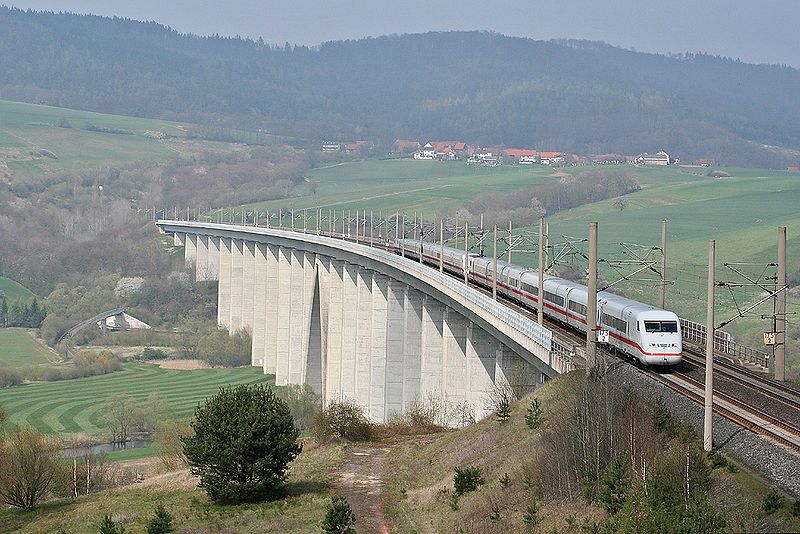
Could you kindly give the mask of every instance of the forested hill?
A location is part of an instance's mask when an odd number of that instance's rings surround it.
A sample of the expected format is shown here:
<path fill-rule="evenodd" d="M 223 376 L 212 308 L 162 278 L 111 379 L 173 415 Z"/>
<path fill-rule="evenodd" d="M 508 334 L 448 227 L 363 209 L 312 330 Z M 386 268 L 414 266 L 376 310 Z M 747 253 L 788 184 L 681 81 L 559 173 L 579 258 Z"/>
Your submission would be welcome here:
<path fill-rule="evenodd" d="M 21 11 L 0 6 L 0 97 L 113 113 L 223 123 L 313 139 L 368 139 L 384 143 L 396 138 L 454 138 L 476 143 L 577 151 L 582 153 L 655 151 L 662 148 L 686 158 L 710 156 L 725 164 L 776 167 L 797 163 L 796 153 L 762 146 L 800 148 L 800 71 L 782 66 L 751 65 L 734 60 L 699 54 L 672 57 L 632 52 L 599 43 L 578 41 L 538 41 L 482 32 L 429 33 L 327 43 L 317 48 L 265 45 L 262 41 L 183 35 L 161 25 L 123 19 Z"/>

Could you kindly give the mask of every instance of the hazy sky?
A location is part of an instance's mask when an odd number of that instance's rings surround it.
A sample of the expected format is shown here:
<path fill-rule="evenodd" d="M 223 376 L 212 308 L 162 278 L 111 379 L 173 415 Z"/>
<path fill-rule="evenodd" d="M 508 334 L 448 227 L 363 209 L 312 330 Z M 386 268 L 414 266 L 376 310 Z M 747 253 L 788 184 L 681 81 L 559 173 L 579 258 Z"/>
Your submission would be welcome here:
<path fill-rule="evenodd" d="M 739 58 L 749 62 L 784 63 L 800 68 L 800 0 L 428 0 L 298 0 L 288 1 L 252 0 L 0 0 L 16 7 L 120 16 L 163 23 L 183 32 L 261 37 L 271 43 L 317 44 L 324 41 L 396 33 L 470 29 L 493 30 L 504 34 L 544 39 L 564 37 L 597 40 L 642 51 L 665 52 L 702 51 Z"/>

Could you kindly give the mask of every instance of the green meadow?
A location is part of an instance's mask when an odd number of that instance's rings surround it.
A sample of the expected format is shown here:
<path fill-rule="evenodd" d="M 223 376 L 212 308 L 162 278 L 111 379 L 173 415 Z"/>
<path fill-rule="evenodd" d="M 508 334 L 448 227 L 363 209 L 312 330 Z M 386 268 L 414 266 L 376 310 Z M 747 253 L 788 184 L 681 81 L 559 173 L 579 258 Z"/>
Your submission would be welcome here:
<path fill-rule="evenodd" d="M 2 328 L 0 331 L 0 365 L 6 364 L 8 367 L 17 368 L 24 367 L 30 365 L 46 365 L 58 357 L 46 346 L 37 340 L 26 329 L 10 328 Z"/>
<path fill-rule="evenodd" d="M 705 284 L 708 239 L 716 239 L 719 278 L 736 279 L 722 264 L 736 262 L 776 262 L 777 226 L 789 226 L 789 272 L 796 271 L 800 266 L 796 252 L 800 246 L 800 173 L 774 170 L 746 169 L 725 169 L 732 178 L 712 178 L 705 176 L 710 169 L 686 167 L 648 168 L 617 166 L 607 168 L 635 174 L 643 189 L 626 197 L 628 205 L 622 211 L 613 205 L 613 199 L 557 213 L 548 218 L 552 244 L 566 241 L 563 236 L 587 237 L 589 221 L 599 221 L 600 257 L 608 259 L 625 259 L 620 243 L 634 243 L 648 247 L 660 246 L 661 220 L 668 219 L 668 279 L 675 282 L 668 289 L 668 307 L 689 318 L 701 321 L 705 312 Z M 257 205 L 262 210 L 317 208 L 343 210 L 365 209 L 393 213 L 397 211 L 424 213 L 426 217 L 461 207 L 481 193 L 509 191 L 558 179 L 554 172 L 576 173 L 601 169 L 595 166 L 555 169 L 539 166 L 470 167 L 458 162 L 425 162 L 406 159 L 358 162 L 315 169 L 307 175 L 312 182 L 301 197 Z M 620 285 L 627 295 L 652 304 L 658 300 L 655 281 L 639 280 Z M 729 328 L 733 333 L 764 327 L 757 317 L 731 324 Z M 730 295 L 720 294 L 720 317 L 733 315 L 736 307 Z M 739 303 L 752 301 L 761 290 L 740 290 L 736 296 Z M 514 262 L 534 266 L 534 256 L 517 252 Z M 611 282 L 620 277 L 620 272 L 605 265 L 600 269 Z M 535 233 L 539 228 L 520 228 L 516 225 L 516 232 Z M 763 268 L 748 267 L 757 276 Z"/>
<path fill-rule="evenodd" d="M 100 418 L 106 399 L 114 395 L 126 394 L 141 402 L 145 402 L 151 393 L 157 393 L 180 420 L 188 420 L 198 404 L 224 386 L 251 383 L 261 383 L 274 384 L 274 376 L 264 375 L 259 368 L 181 370 L 163 369 L 157 366 L 148 364 L 126 364 L 123 371 L 99 376 L 54 382 L 37 382 L 0 390 L 0 403 L 9 414 L 9 423 L 14 424 L 27 424 L 44 432 L 60 435 L 78 433 L 97 436 L 103 432 Z"/>
<path fill-rule="evenodd" d="M 13 280 L 5 277 L 0 276 L 0 293 L 4 294 L 8 301 L 23 300 L 27 301 L 32 299 L 37 296 L 24 286 Z"/>

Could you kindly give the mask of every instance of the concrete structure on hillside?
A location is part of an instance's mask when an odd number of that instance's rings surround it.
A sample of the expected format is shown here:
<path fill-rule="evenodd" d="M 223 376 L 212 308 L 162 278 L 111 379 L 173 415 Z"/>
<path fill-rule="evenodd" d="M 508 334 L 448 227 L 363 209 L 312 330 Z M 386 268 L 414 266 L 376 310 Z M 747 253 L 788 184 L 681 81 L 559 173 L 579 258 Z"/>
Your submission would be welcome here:
<path fill-rule="evenodd" d="M 531 388 L 572 367 L 570 362 L 551 351 L 552 333 L 522 315 L 454 279 L 420 263 L 377 248 L 313 234 L 266 228 L 195 222 L 158 221 L 159 229 L 174 236 L 175 244 L 184 246 L 186 266 L 194 271 L 198 280 L 218 280 L 218 323 L 232 331 L 247 327 L 252 333 L 252 364 L 262 367 L 265 373 L 275 374 L 277 385 L 309 383 L 326 400 L 355 399 L 373 421 L 384 421 L 394 413 L 404 411 L 412 401 L 433 397 L 472 412 L 478 419 L 491 411 L 489 396 L 497 384 Z"/>

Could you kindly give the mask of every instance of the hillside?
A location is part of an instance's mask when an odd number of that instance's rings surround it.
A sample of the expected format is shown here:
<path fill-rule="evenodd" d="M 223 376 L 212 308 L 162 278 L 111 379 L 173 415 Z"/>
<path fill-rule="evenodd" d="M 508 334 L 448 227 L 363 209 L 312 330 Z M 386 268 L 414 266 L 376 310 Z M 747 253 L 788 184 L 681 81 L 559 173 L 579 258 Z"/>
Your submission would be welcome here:
<path fill-rule="evenodd" d="M 671 56 L 638 53 L 595 42 L 571 41 L 545 42 L 481 32 L 453 32 L 395 36 L 326 43 L 318 47 L 270 46 L 261 41 L 184 35 L 161 25 L 114 18 L 31 12 L 0 7 L 0 68 L 4 73 L 0 89 L 7 98 L 121 114 L 228 124 L 314 139 L 368 138 L 387 145 L 396 137 L 461 138 L 475 143 L 526 146 L 588 153 L 653 151 L 664 148 L 687 159 L 710 156 L 727 165 L 783 167 L 798 162 L 797 152 L 775 147 L 800 148 L 800 71 L 782 66 L 753 65 L 703 54 Z"/>

